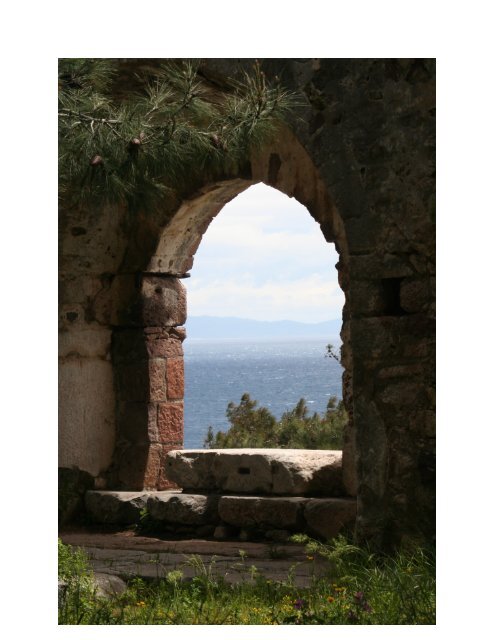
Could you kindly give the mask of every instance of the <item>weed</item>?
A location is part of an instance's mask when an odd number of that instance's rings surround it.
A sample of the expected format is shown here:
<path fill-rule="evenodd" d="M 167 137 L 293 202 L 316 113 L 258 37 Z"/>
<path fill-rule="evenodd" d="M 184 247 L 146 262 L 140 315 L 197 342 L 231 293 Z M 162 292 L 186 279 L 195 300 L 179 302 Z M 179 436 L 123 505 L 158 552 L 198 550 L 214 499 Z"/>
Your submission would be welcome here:
<path fill-rule="evenodd" d="M 267 578 L 255 567 L 244 566 L 251 579 L 230 585 L 220 571 L 215 556 L 207 563 L 198 554 L 185 558 L 183 568 L 193 569 L 193 579 L 186 579 L 181 568 L 166 572 L 151 584 L 136 577 L 129 582 L 126 592 L 108 599 L 98 597 L 92 581 L 87 556 L 81 551 L 59 544 L 60 560 L 60 578 L 65 586 L 64 596 L 59 601 L 59 623 L 64 624 L 134 624 L 147 625 L 192 624 L 241 625 L 248 624 L 279 625 L 302 624 L 306 625 L 435 624 L 435 565 L 433 552 L 418 548 L 396 553 L 391 556 L 380 556 L 350 544 L 342 537 L 325 544 L 306 538 L 297 537 L 297 541 L 305 543 L 308 557 L 320 556 L 329 560 L 330 573 L 321 577 L 313 576 L 309 587 L 303 588 L 296 585 L 293 565 L 283 581 L 275 581 Z M 245 562 L 246 552 L 239 552 L 240 564 Z"/>

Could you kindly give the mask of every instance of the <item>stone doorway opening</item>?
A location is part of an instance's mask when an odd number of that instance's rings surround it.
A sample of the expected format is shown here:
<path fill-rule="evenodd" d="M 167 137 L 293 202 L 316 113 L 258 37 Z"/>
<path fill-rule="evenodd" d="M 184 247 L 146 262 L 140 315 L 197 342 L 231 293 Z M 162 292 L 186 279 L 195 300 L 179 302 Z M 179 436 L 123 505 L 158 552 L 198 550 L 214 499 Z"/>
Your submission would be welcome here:
<path fill-rule="evenodd" d="M 110 481 L 111 486 L 128 489 L 165 489 L 171 486 L 165 471 L 164 459 L 169 451 L 183 447 L 184 375 L 182 343 L 185 337 L 186 313 L 186 288 L 181 280 L 188 277 L 193 265 L 195 254 L 210 224 L 226 204 L 253 185 L 263 183 L 299 201 L 318 224 L 325 240 L 334 243 L 339 256 L 337 267 L 339 284 L 345 296 L 348 284 L 348 254 L 343 222 L 311 159 L 292 133 L 287 130 L 270 149 L 252 159 L 248 176 L 231 178 L 207 183 L 181 202 L 168 223 L 161 229 L 152 254 L 148 258 L 133 294 L 133 301 L 122 301 L 126 308 L 137 311 L 136 321 L 123 318 L 122 326 L 115 328 L 113 334 L 113 360 L 115 364 L 117 419 L 117 441 Z M 345 487 L 350 495 L 355 495 L 356 483 L 352 423 L 352 367 L 346 296 L 342 331 L 343 398 L 349 415 L 349 426 L 343 449 Z M 129 393 L 134 394 L 135 379 L 144 378 L 144 391 L 129 403 Z M 142 357 L 136 372 L 135 344 Z"/>
<path fill-rule="evenodd" d="M 330 396 L 342 399 L 342 369 L 336 360 L 325 357 L 327 343 L 333 344 L 339 352 L 343 296 L 337 280 L 338 255 L 333 245 L 325 241 L 316 222 L 298 201 L 262 183 L 250 187 L 225 205 L 209 226 L 195 255 L 190 279 L 183 281 L 187 291 L 187 338 L 184 342 L 185 363 L 184 448 L 203 449 L 208 428 L 225 433 L 231 426 L 226 416 L 227 405 L 231 402 L 237 405 L 244 393 L 279 420 L 284 413 L 293 409 L 301 399 L 305 400 L 308 415 L 325 414 Z M 308 438 L 304 448 L 319 448 L 317 444 L 310 447 Z M 269 429 L 267 415 L 262 423 Z M 260 442 L 243 446 L 264 446 Z"/>

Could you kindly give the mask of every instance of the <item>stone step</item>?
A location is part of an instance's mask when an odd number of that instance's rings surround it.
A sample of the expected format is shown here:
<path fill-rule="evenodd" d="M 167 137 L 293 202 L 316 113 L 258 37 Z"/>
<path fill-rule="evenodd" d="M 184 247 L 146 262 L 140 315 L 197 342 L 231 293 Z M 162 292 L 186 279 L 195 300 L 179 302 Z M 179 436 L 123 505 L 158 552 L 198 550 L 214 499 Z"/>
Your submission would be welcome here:
<path fill-rule="evenodd" d="M 85 508 L 87 514 L 93 522 L 101 524 L 135 524 L 140 522 L 141 511 L 147 507 L 147 502 L 149 497 L 160 492 L 153 492 L 147 491 L 141 492 L 88 490 L 85 494 Z"/>
<path fill-rule="evenodd" d="M 232 449 L 204 450 L 175 450 L 168 453 L 165 459 L 166 474 L 168 478 L 187 491 L 258 495 L 325 496 L 337 497 L 345 495 L 342 474 L 342 452 L 327 450 L 253 449 Z"/>
<path fill-rule="evenodd" d="M 210 574 L 220 577 L 229 583 L 254 582 L 257 572 L 272 581 L 286 581 L 289 575 L 296 586 L 309 587 L 315 577 L 327 575 L 331 568 L 329 561 L 321 557 L 308 558 L 304 545 L 291 543 L 274 545 L 264 542 L 226 541 L 189 539 L 173 540 L 164 540 L 127 531 L 118 533 L 82 531 L 60 532 L 60 537 L 65 544 L 84 548 L 89 557 L 93 570 L 108 577 L 120 576 L 127 582 L 135 576 L 151 580 L 165 577 L 170 570 L 182 570 L 185 581 L 197 575 L 197 570 L 187 561 L 190 556 L 200 557 Z M 111 584 L 112 591 L 117 591 L 118 585 Z"/>
<path fill-rule="evenodd" d="M 85 499 L 87 513 L 93 522 L 105 524 L 134 524 L 140 521 L 141 512 L 145 507 L 152 522 L 165 531 L 180 533 L 188 533 L 219 538 L 242 536 L 246 539 L 260 537 L 282 540 L 293 533 L 302 532 L 324 539 L 334 537 L 344 529 L 352 529 L 356 514 L 356 500 L 352 498 L 324 498 L 300 496 L 260 496 L 201 494 L 182 493 L 177 491 L 141 492 L 87 491 Z"/>

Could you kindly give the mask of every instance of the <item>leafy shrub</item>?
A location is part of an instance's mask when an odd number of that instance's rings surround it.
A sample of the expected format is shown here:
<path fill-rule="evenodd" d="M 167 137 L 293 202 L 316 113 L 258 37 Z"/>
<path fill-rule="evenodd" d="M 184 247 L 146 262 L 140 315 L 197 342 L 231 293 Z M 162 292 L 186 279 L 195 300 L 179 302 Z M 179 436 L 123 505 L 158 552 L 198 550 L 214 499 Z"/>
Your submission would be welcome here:
<path fill-rule="evenodd" d="M 348 419 L 342 402 L 333 395 L 328 402 L 326 412 L 322 415 L 315 413 L 310 416 L 305 400 L 301 399 L 293 409 L 284 413 L 279 421 L 264 407 L 257 407 L 257 402 L 251 399 L 249 393 L 244 393 L 239 404 L 229 403 L 226 414 L 231 426 L 226 432 L 218 431 L 216 434 L 210 425 L 204 444 L 205 448 L 278 448 L 311 449 L 341 449 L 343 445 L 343 432 Z"/>

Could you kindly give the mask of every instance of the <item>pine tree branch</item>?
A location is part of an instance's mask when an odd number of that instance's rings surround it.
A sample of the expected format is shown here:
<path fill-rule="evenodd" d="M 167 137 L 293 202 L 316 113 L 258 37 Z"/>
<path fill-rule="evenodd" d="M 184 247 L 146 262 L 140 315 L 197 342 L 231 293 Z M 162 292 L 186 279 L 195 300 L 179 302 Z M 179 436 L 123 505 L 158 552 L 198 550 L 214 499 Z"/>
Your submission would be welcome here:
<path fill-rule="evenodd" d="M 212 98 L 198 79 L 197 70 L 191 63 L 169 65 L 160 70 L 153 83 L 148 82 L 144 95 L 131 96 L 119 105 L 111 95 L 111 82 L 115 69 L 106 61 L 73 59 L 69 61 L 61 61 L 59 102 L 60 158 L 60 191 L 64 199 L 70 196 L 78 202 L 88 199 L 135 203 L 160 197 L 164 189 L 176 186 L 183 180 L 208 167 L 227 168 L 248 157 L 250 146 L 266 140 L 276 129 L 278 121 L 295 105 L 294 96 L 278 87 L 270 88 L 257 64 L 252 76 L 246 75 L 243 83 L 236 83 L 235 94 L 219 99 L 216 95 Z"/>

